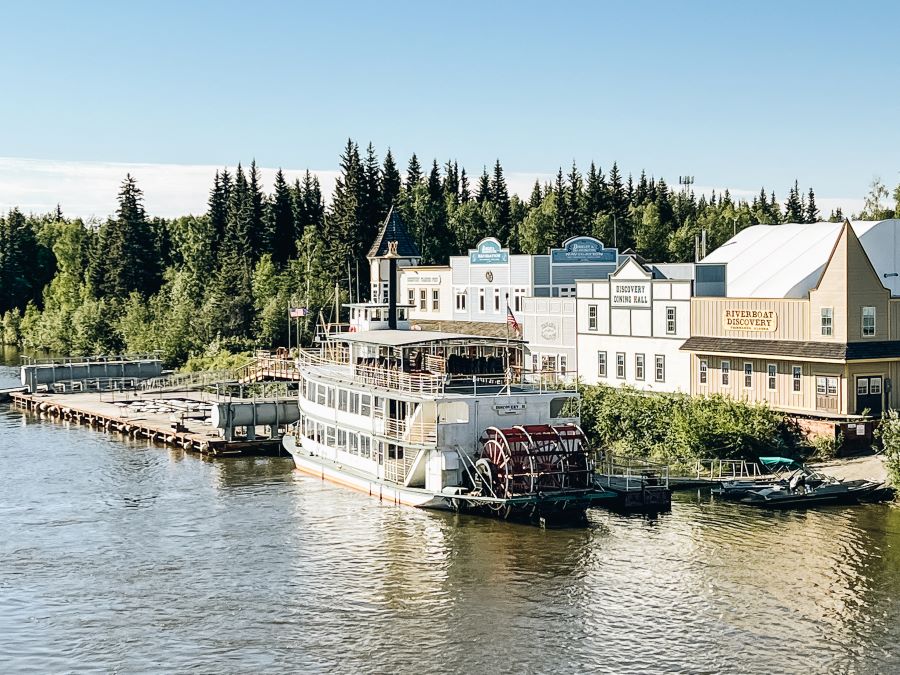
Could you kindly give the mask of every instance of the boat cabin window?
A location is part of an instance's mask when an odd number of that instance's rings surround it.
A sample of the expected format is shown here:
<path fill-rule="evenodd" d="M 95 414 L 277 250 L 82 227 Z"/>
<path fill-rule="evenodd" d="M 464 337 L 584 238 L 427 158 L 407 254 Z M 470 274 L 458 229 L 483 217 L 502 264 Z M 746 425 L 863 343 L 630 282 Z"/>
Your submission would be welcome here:
<path fill-rule="evenodd" d="M 567 404 L 574 401 L 574 399 L 570 397 L 558 397 L 550 400 L 550 418 L 557 418 L 562 417 L 575 416 L 575 411 L 570 411 Z"/>
<path fill-rule="evenodd" d="M 464 402 L 458 401 L 459 402 L 440 403 L 438 407 L 438 418 L 441 423 L 446 423 L 450 424 L 457 423 L 468 423 L 469 419 L 469 411 L 468 404 Z"/>
<path fill-rule="evenodd" d="M 348 411 L 349 392 L 347 390 L 341 389 L 338 394 L 338 409 L 345 412 Z"/>
<path fill-rule="evenodd" d="M 355 432 L 348 432 L 348 450 L 350 454 L 357 455 L 359 454 L 359 435 Z"/>
<path fill-rule="evenodd" d="M 366 417 L 371 416 L 371 395 L 367 394 L 363 394 L 360 398 L 360 410 L 359 414 Z"/>

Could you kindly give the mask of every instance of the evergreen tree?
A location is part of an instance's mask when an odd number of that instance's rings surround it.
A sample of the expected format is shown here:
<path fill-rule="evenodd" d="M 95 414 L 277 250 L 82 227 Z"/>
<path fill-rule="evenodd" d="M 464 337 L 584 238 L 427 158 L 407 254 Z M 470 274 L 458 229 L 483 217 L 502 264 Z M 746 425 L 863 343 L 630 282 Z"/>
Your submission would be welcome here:
<path fill-rule="evenodd" d="M 390 149 L 390 147 L 386 154 L 382 170 L 382 195 L 381 199 L 383 211 L 386 213 L 392 206 L 397 205 L 401 190 L 401 177 Z"/>
<path fill-rule="evenodd" d="M 785 216 L 786 222 L 793 223 L 800 223 L 805 222 L 805 216 L 800 196 L 800 193 L 797 181 L 795 180 L 794 186 L 790 189 L 788 197 L 785 203 Z"/>
<path fill-rule="evenodd" d="M 805 207 L 805 222 L 810 223 L 816 223 L 819 219 L 819 210 L 816 205 L 814 192 L 811 186 L 808 191 L 808 196 Z"/>
<path fill-rule="evenodd" d="M 272 239 L 272 234 L 269 230 L 264 211 L 264 197 L 262 192 L 260 175 L 254 158 L 251 163 L 248 186 L 250 205 L 250 217 L 248 229 L 248 238 L 250 249 L 254 262 L 264 253 L 271 251 Z"/>
<path fill-rule="evenodd" d="M 291 258 L 296 257 L 296 226 L 295 222 L 292 195 L 281 169 L 279 168 L 275 176 L 273 197 L 269 204 L 269 228 L 272 233 L 272 261 L 276 266 L 281 267 Z"/>
<path fill-rule="evenodd" d="M 366 158 L 361 168 L 360 211 L 359 213 L 360 229 L 357 235 L 361 240 L 362 246 L 359 250 L 366 247 L 366 242 L 371 243 L 377 234 L 379 226 L 387 214 L 388 210 L 383 201 L 382 175 L 378 160 L 371 141 L 367 147 Z"/>
<path fill-rule="evenodd" d="M 565 193 L 566 204 L 564 229 L 560 234 L 561 242 L 569 238 L 583 233 L 585 229 L 584 224 L 584 211 L 582 179 L 574 160 L 568 178 L 568 182 Z"/>
<path fill-rule="evenodd" d="M 539 207 L 543 200 L 543 194 L 540 182 L 536 179 L 529 198 L 528 205 L 531 210 Z"/>
<path fill-rule="evenodd" d="M 464 167 L 460 173 L 460 180 L 459 197 L 460 203 L 465 203 L 471 199 L 468 178 Z"/>
<path fill-rule="evenodd" d="M 490 179 L 485 166 L 483 172 L 479 179 L 475 197 L 477 203 L 481 204 L 488 201 L 492 201 L 491 184 Z"/>
<path fill-rule="evenodd" d="M 498 158 L 495 163 L 490 186 L 490 193 L 491 199 L 497 208 L 497 231 L 496 235 L 500 240 L 508 245 L 511 236 L 510 199 L 509 194 L 502 167 Z"/>
<path fill-rule="evenodd" d="M 423 177 L 421 166 L 415 153 L 413 153 L 408 165 L 406 179 L 404 187 L 405 194 L 408 196 L 414 191 L 415 187 L 422 183 Z"/>
<path fill-rule="evenodd" d="M 588 221 L 593 221 L 597 215 L 609 209 L 607 189 L 603 173 L 592 162 L 588 172 L 585 187 L 585 216 Z"/>

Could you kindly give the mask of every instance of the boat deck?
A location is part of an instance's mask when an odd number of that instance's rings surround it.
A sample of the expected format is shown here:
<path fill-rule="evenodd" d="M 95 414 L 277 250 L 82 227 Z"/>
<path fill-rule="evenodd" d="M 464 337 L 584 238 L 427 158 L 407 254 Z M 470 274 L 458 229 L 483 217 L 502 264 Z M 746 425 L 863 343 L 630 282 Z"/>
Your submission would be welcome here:
<path fill-rule="evenodd" d="M 258 436 L 256 440 L 237 439 L 227 442 L 209 422 L 211 404 L 216 403 L 215 396 L 203 394 L 196 391 L 170 392 L 164 394 L 142 394 L 134 391 L 67 393 L 42 393 L 32 394 L 19 391 L 10 394 L 13 405 L 22 409 L 112 432 L 127 434 L 210 456 L 245 455 L 282 455 L 281 439 Z"/>

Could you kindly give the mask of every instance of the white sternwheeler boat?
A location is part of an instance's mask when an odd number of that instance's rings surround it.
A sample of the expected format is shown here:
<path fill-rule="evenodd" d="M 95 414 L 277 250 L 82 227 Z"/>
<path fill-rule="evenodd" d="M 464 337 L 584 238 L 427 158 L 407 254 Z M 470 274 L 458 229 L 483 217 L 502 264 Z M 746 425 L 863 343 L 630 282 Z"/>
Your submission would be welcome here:
<path fill-rule="evenodd" d="M 397 214 L 390 213 L 369 255 L 372 269 L 373 302 L 351 305 L 348 329 L 322 334 L 319 348 L 300 351 L 296 364 L 301 378 L 299 400 L 300 420 L 283 442 L 301 471 L 364 493 L 384 501 L 418 507 L 476 512 L 506 518 L 567 520 L 583 518 L 587 506 L 615 495 L 595 487 L 591 453 L 576 416 L 577 393 L 543 381 L 540 375 L 523 372 L 524 346 L 521 340 L 409 329 L 408 306 L 397 304 L 397 264 L 415 264 L 419 256 Z"/>

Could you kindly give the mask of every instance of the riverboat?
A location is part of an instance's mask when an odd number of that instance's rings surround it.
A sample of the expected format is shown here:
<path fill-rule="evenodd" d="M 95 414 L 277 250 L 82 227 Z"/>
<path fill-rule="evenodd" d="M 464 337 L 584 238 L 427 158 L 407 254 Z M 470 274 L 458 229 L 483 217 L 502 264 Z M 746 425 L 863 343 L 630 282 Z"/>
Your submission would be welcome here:
<path fill-rule="evenodd" d="M 525 372 L 524 342 L 512 336 L 502 337 L 411 329 L 408 319 L 409 306 L 397 304 L 397 261 L 414 259 L 417 253 L 408 239 L 396 214 L 389 215 L 370 254 L 373 288 L 384 297 L 349 305 L 349 324 L 324 331 L 316 348 L 299 350 L 295 365 L 299 373 L 299 420 L 282 442 L 299 470 L 391 503 L 427 508 L 474 512 L 506 518 L 567 520 L 583 518 L 587 507 L 616 495 L 595 485 L 592 454 L 578 420 L 578 395 L 574 388 L 564 388 L 545 375 Z"/>

